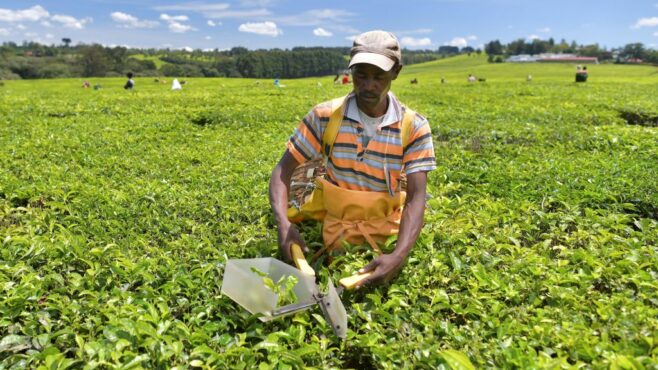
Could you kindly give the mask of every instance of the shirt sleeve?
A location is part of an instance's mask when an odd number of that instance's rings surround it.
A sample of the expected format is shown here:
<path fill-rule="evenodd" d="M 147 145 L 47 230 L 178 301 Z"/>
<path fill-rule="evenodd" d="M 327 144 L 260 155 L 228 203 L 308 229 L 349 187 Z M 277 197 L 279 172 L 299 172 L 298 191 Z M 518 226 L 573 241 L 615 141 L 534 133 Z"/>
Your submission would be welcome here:
<path fill-rule="evenodd" d="M 415 172 L 424 171 L 431 171 L 436 169 L 436 163 L 432 138 L 431 131 L 428 121 L 423 117 L 417 114 L 412 125 L 414 126 L 407 145 L 404 149 L 403 160 L 405 171 L 407 175 Z"/>
<path fill-rule="evenodd" d="M 321 157 L 321 140 L 322 130 L 321 121 L 317 114 L 316 109 L 312 110 L 302 119 L 297 128 L 287 143 L 287 151 L 301 164 L 314 159 Z"/>

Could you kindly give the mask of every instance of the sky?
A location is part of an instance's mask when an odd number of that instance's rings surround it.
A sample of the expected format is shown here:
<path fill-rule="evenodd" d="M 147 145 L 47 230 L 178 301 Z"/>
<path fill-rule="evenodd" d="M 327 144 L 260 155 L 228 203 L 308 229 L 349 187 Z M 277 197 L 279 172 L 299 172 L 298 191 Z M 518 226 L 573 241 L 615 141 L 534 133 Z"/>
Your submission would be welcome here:
<path fill-rule="evenodd" d="M 242 45 L 250 49 L 289 48 L 297 46 L 350 46 L 355 34 L 375 29 L 384 29 L 397 35 L 403 47 L 411 49 L 436 49 L 442 45 L 482 47 L 485 43 L 496 39 L 506 43 L 520 38 L 528 40 L 535 38 L 574 41 L 580 44 L 596 43 L 607 48 L 619 47 L 632 42 L 640 42 L 650 48 L 658 49 L 658 0 L 554 0 L 361 0 L 303 1 L 281 0 L 160 1 L 150 0 L 92 0 L 84 1 L 44 0 L 38 1 L 0 0 L 0 41 L 34 41 L 49 45 L 62 43 L 63 38 L 70 38 L 73 43 L 97 43 L 109 46 L 152 48 L 223 50 Z"/>

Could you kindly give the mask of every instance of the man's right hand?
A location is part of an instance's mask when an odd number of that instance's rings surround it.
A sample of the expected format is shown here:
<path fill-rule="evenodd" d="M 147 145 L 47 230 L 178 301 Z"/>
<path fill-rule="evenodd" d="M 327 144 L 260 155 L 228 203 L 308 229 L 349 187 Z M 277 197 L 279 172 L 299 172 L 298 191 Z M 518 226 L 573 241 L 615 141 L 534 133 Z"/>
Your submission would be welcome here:
<path fill-rule="evenodd" d="M 285 261 L 292 261 L 292 258 L 290 249 L 293 244 L 298 244 L 301 248 L 304 253 L 308 253 L 308 249 L 305 244 L 296 226 L 289 222 L 284 223 L 286 224 L 279 225 L 278 230 L 278 242 L 280 251 Z"/>

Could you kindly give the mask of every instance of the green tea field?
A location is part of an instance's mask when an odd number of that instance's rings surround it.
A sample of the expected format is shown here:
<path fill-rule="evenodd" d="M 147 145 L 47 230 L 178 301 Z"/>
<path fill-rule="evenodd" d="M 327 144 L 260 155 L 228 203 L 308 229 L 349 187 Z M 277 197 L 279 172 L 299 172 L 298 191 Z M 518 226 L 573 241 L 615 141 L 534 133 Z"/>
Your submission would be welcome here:
<path fill-rule="evenodd" d="M 150 78 L 137 78 L 134 92 L 122 90 L 124 79 L 89 79 L 99 90 L 81 88 L 83 79 L 7 81 L 0 88 L 0 369 L 38 368 L 43 369 L 188 369 L 417 368 L 426 369 L 515 368 L 658 369 L 658 68 L 649 66 L 589 65 L 589 82 L 574 84 L 574 64 L 487 64 L 486 57 L 473 54 L 405 67 L 392 89 L 402 102 L 429 118 L 438 166 L 429 176 L 425 226 L 401 274 L 389 285 L 342 294 L 350 328 L 344 343 L 334 337 L 318 308 L 264 324 L 220 292 L 227 259 L 278 256 L 277 233 L 268 201 L 268 179 L 298 121 L 316 104 L 348 93 L 352 87 L 332 84 L 333 76 L 281 81 L 283 88 L 274 87 L 272 80 L 190 78 L 179 92 Z M 374 257 L 368 248 L 354 247 L 354 252 L 314 266 L 324 280 L 350 276 Z M 311 250 L 321 248 L 321 226 L 309 223 L 300 227 Z M 466 83 L 469 72 L 487 81 Z"/>

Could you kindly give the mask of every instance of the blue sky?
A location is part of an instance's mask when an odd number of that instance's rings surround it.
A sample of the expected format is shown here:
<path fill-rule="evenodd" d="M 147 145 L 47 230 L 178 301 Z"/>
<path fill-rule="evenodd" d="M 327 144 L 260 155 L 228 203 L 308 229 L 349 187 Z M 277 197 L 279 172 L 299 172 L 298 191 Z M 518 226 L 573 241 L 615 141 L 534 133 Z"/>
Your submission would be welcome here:
<path fill-rule="evenodd" d="M 64 37 L 71 38 L 74 44 L 81 42 L 135 47 L 221 49 L 242 46 L 252 49 L 263 48 L 290 48 L 296 46 L 350 46 L 353 35 L 372 29 L 383 29 L 395 32 L 405 48 L 414 49 L 435 49 L 442 45 L 481 47 L 486 42 L 497 39 L 505 43 L 519 38 L 564 39 L 584 44 L 595 43 L 609 48 L 621 46 L 631 42 L 641 42 L 650 47 L 658 49 L 658 0 L 583 0 L 579 1 L 501 0 L 396 0 L 362 1 L 356 0 L 308 1 L 274 0 L 165 1 L 143 0 L 99 0 L 77 1 L 51 0 L 34 1 L 0 0 L 0 41 L 36 41 L 47 44 L 59 44 Z"/>

